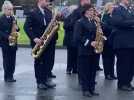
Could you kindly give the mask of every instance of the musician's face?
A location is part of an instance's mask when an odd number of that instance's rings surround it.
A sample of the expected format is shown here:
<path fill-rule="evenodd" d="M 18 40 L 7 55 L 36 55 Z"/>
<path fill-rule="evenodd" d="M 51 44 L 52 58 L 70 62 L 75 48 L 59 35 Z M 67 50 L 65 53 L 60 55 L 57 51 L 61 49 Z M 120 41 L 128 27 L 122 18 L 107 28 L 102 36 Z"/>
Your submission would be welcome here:
<path fill-rule="evenodd" d="M 114 6 L 115 5 L 110 5 L 108 10 L 110 10 L 107 12 L 112 13 L 113 12 Z"/>
<path fill-rule="evenodd" d="M 45 7 L 49 5 L 49 0 L 39 0 L 39 1 L 41 5 L 41 7 Z"/>
<path fill-rule="evenodd" d="M 86 12 L 86 16 L 89 18 L 93 18 L 94 14 L 94 9 L 92 8 L 88 9 Z"/>
<path fill-rule="evenodd" d="M 8 8 L 7 6 L 4 10 L 5 15 L 8 16 L 12 16 L 13 14 L 13 7 L 8 6 Z"/>
<path fill-rule="evenodd" d="M 81 0 L 80 4 L 82 5 L 82 6 L 86 4 L 90 4 L 92 2 L 89 0 Z"/>

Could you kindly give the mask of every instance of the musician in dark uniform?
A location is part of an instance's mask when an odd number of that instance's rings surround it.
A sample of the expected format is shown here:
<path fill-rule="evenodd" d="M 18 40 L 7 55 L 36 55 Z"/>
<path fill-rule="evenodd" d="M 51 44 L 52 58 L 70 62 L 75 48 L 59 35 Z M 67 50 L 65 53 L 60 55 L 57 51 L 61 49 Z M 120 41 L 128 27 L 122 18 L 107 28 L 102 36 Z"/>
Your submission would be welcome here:
<path fill-rule="evenodd" d="M 47 0 L 37 0 L 37 7 L 29 12 L 28 17 L 27 15 L 26 21 L 24 25 L 24 29 L 30 39 L 31 43 L 31 45 L 32 49 L 35 45 L 36 44 L 41 45 L 42 41 L 40 38 L 43 34 L 45 31 L 45 30 L 50 22 L 52 18 L 52 12 L 47 8 L 50 2 Z M 34 58 L 34 63 L 35 75 L 37 84 L 37 88 L 41 89 L 45 89 L 52 88 L 56 86 L 56 84 L 49 80 L 49 76 L 53 65 L 54 63 L 54 57 L 55 47 L 57 36 L 56 34 L 51 40 L 49 44 L 48 45 L 45 50 L 39 58 L 35 59 Z"/>
<path fill-rule="evenodd" d="M 134 62 L 133 60 L 134 56 L 133 50 L 134 52 L 134 19 L 133 15 L 130 10 L 129 12 L 128 6 L 129 4 L 129 0 L 120 0 L 120 3 L 117 8 L 116 7 L 112 13 L 112 23 L 114 27 L 114 28 L 111 35 L 111 39 L 113 43 L 113 46 L 116 51 L 117 61 L 117 68 L 118 84 L 118 88 L 119 90 L 128 91 L 134 91 L 134 88 L 131 83 L 133 78 L 133 74 Z"/>
<path fill-rule="evenodd" d="M 65 29 L 64 43 L 63 42 L 64 46 L 68 47 L 67 48 L 67 66 L 66 73 L 68 74 L 75 73 L 73 74 L 77 73 L 77 56 L 76 49 L 73 45 L 72 41 L 73 39 L 73 35 L 72 37 L 73 33 L 73 28 L 68 26 L 70 26 L 70 23 L 69 23 L 71 19 L 71 15 L 67 16 L 69 17 L 64 18 L 64 31 Z"/>
<path fill-rule="evenodd" d="M 81 82 L 81 84 L 83 95 L 88 97 L 95 96 L 99 95 L 99 94 L 95 92 L 95 84 L 96 68 L 96 53 L 94 51 L 94 47 L 96 43 L 94 40 L 95 40 L 96 32 L 96 25 L 94 19 L 93 21 L 94 13 L 94 8 L 90 5 L 88 4 L 83 7 L 82 16 L 82 18 L 77 21 L 75 25 L 74 32 L 74 42 L 76 46 L 77 44 L 78 50 L 78 71 Z"/>
<path fill-rule="evenodd" d="M 107 37 L 107 41 L 105 41 L 104 45 L 104 49 L 102 53 L 103 65 L 104 69 L 105 79 L 110 80 L 112 80 L 117 79 L 117 78 L 114 73 L 115 71 L 114 72 L 115 58 L 115 53 L 113 49 L 112 44 L 110 44 L 109 37 L 112 31 L 113 27 L 111 23 L 112 23 L 111 17 L 113 9 L 114 5 L 112 2 L 110 2 L 106 4 L 104 8 L 104 12 L 102 17 L 102 21 L 103 25 L 102 23 L 103 31 L 104 35 Z"/>
<path fill-rule="evenodd" d="M 16 62 L 16 58 L 17 44 L 16 44 L 12 46 L 10 45 L 9 41 L 13 40 L 12 39 L 12 36 L 11 36 L 13 25 L 13 21 L 15 21 L 15 18 L 13 16 L 13 6 L 11 2 L 9 1 L 5 1 L 2 7 L 3 13 L 3 14 L 0 18 L 0 39 L 2 50 L 3 60 L 4 76 L 4 81 L 7 82 L 16 82 L 16 79 L 15 81 L 13 74 L 14 76 Z M 16 31 L 19 31 L 19 29 L 17 25 L 16 26 Z"/>
<path fill-rule="evenodd" d="M 79 3 L 79 4 L 78 8 L 73 11 L 64 21 L 65 36 L 64 39 L 64 45 L 67 46 L 67 68 L 66 70 L 67 74 L 76 73 L 77 73 L 77 47 L 74 45 L 73 40 L 73 34 L 74 26 L 76 21 L 81 18 L 81 13 L 82 7 L 86 4 L 90 4 L 90 0 L 80 0 Z"/>

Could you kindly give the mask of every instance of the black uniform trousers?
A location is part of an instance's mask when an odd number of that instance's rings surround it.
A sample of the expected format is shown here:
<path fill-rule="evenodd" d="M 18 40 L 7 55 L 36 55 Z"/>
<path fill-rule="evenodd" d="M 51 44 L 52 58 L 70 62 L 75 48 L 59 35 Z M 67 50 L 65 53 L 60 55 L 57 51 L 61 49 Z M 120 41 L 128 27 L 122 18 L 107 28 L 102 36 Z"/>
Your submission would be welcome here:
<path fill-rule="evenodd" d="M 95 89 L 95 84 L 96 70 L 96 65 L 95 67 L 96 59 L 96 54 L 92 54 L 94 55 L 84 55 L 78 56 L 78 74 L 80 78 L 81 86 L 83 91 L 94 91 Z"/>
<path fill-rule="evenodd" d="M 133 54 L 134 48 L 132 49 L 116 49 L 117 61 L 117 71 L 118 83 L 118 87 L 125 85 L 130 85 L 133 77 L 134 62 L 133 57 L 134 59 L 134 52 Z"/>
<path fill-rule="evenodd" d="M 15 72 L 16 58 L 16 53 L 17 47 L 7 46 L 9 45 L 4 45 L 3 47 L 2 45 L 2 49 L 3 61 L 4 75 L 4 79 L 6 80 L 7 79 L 12 79 L 13 77 L 14 72 Z"/>
<path fill-rule="evenodd" d="M 105 44 L 104 49 L 102 53 L 103 64 L 104 72 L 105 76 L 111 75 L 109 76 L 114 76 L 114 71 L 115 57 L 115 53 L 112 47 L 113 46 L 108 45 L 110 44 Z"/>
<path fill-rule="evenodd" d="M 51 59 L 49 61 L 49 67 L 50 65 L 49 70 L 49 74 L 48 72 L 49 76 L 51 76 L 54 65 L 55 59 L 55 43 L 53 44 L 48 48 L 52 51 L 49 53 L 49 58 L 47 59 Z"/>
<path fill-rule="evenodd" d="M 96 54 L 96 64 L 95 62 L 96 66 L 96 69 L 100 69 L 99 63 L 100 61 L 100 54 Z"/>
<path fill-rule="evenodd" d="M 67 71 L 70 71 L 77 72 L 77 48 L 72 46 L 67 46 Z"/>
<path fill-rule="evenodd" d="M 35 75 L 37 83 L 40 84 L 41 83 L 45 83 L 47 81 L 48 77 L 50 74 L 54 64 L 54 59 L 55 55 L 54 57 L 55 51 L 55 44 L 52 44 L 48 46 L 39 58 L 35 59 L 34 62 Z"/>

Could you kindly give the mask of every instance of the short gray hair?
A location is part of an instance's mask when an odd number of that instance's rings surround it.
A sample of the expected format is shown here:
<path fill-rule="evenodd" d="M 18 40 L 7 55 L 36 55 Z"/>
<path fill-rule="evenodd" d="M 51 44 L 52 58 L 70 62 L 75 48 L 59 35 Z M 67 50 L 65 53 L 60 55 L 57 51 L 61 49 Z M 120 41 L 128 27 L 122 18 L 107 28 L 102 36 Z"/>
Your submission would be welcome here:
<path fill-rule="evenodd" d="M 6 0 L 6 2 L 5 0 L 2 6 L 2 11 L 4 14 L 5 10 L 6 9 L 9 7 L 13 7 L 13 5 L 10 1 Z"/>

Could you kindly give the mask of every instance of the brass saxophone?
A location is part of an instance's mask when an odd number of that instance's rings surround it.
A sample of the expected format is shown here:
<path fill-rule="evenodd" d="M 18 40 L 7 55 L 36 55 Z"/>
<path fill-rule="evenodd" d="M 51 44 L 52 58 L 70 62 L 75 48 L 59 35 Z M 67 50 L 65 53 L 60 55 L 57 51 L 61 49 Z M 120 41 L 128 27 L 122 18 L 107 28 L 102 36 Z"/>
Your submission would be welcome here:
<path fill-rule="evenodd" d="M 15 18 L 12 23 L 12 27 L 10 35 L 11 38 L 9 40 L 9 46 L 15 46 L 17 43 L 19 32 L 17 32 L 17 29 L 18 27 L 16 23 L 16 22 Z"/>
<path fill-rule="evenodd" d="M 53 17 L 51 21 L 46 29 L 44 33 L 40 38 L 43 42 L 42 45 L 40 45 L 36 44 L 35 46 L 32 50 L 32 54 L 33 58 L 37 58 L 36 59 L 40 57 L 42 53 L 45 49 L 51 40 L 58 30 L 59 26 L 59 21 L 57 20 L 57 16 L 56 12 L 53 12 Z"/>
<path fill-rule="evenodd" d="M 94 18 L 97 29 L 96 30 L 96 37 L 95 38 L 96 44 L 94 48 L 95 48 L 95 53 L 97 53 L 98 54 L 103 52 L 104 42 L 107 38 L 105 37 L 103 31 L 102 30 L 101 23 L 101 19 L 96 15 L 95 14 Z"/>

